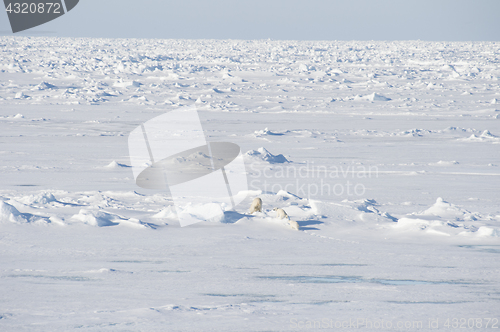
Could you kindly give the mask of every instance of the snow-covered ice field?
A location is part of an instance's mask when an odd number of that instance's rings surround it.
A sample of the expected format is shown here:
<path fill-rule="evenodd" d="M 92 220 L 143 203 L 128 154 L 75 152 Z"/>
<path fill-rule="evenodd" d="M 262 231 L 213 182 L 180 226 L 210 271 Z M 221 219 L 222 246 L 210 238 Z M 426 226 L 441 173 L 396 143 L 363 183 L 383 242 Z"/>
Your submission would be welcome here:
<path fill-rule="evenodd" d="M 0 37 L 0 331 L 223 331 L 372 330 L 422 331 L 500 328 L 500 44 L 492 42 L 457 43 L 445 42 L 311 42 L 275 41 L 91 39 Z M 225 217 L 180 228 L 169 192 L 142 189 L 134 183 L 127 143 L 129 132 L 154 117 L 187 106 L 197 106 L 208 140 L 238 143 L 246 159 L 249 188 L 244 201 L 233 211 L 223 205 Z M 280 206 L 302 227 L 295 232 L 271 210 Z M 263 200 L 263 212 L 250 215 L 247 210 L 255 196 Z M 194 197 L 185 211 L 203 210 Z"/>

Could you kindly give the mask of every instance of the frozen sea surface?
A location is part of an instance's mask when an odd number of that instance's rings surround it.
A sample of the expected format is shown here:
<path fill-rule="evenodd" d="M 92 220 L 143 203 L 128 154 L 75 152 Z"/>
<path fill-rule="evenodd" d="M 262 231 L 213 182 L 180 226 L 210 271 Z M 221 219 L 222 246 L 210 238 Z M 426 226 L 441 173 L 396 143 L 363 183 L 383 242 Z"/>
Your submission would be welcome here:
<path fill-rule="evenodd" d="M 460 328 L 494 328 L 500 326 L 500 255 L 500 43 L 333 42 L 99 39 L 0 37 L 0 329 L 7 331 L 156 331 L 281 331 L 335 329 L 388 330 L 422 331 Z M 239 193 L 247 198 L 233 211 L 224 205 L 224 218 L 180 228 L 175 213 L 196 209 L 197 197 L 192 198 L 193 206 L 174 208 L 169 192 L 141 189 L 135 185 L 127 145 L 128 134 L 139 125 L 168 111 L 196 105 L 209 141 L 233 142 L 241 146 L 247 165 L 250 191 Z M 274 207 L 283 208 L 301 227 L 296 232 L 275 216 Z M 247 209 L 255 196 L 263 200 L 263 212 L 250 215 Z"/>

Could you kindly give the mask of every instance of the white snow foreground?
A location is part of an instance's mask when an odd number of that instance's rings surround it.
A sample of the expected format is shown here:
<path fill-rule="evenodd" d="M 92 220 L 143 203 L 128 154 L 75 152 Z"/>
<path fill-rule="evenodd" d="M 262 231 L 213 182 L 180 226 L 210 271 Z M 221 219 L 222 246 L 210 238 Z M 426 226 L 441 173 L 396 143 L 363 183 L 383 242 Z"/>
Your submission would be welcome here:
<path fill-rule="evenodd" d="M 426 210 L 398 219 L 383 210 L 388 207 L 371 200 L 340 201 L 336 203 L 305 199 L 284 191 L 276 193 L 257 191 L 246 192 L 249 204 L 254 196 L 263 199 L 263 212 L 250 215 L 242 211 L 225 211 L 224 220 L 204 222 L 182 228 L 174 221 L 175 213 L 170 206 L 157 211 L 169 201 L 164 195 L 141 196 L 133 192 L 92 192 L 72 193 L 58 191 L 50 194 L 9 196 L 3 193 L 0 203 L 0 243 L 4 257 L 0 281 L 7 299 L 0 304 L 0 324 L 4 330 L 18 330 L 27 325 L 46 324 L 52 331 L 85 330 L 114 330 L 118 327 L 140 329 L 160 329 L 170 325 L 169 330 L 194 331 L 208 324 L 221 332 L 243 323 L 242 330 L 288 329 L 296 323 L 313 324 L 333 310 L 341 313 L 342 318 L 332 317 L 332 324 L 353 320 L 364 324 L 372 321 L 393 323 L 409 321 L 424 322 L 436 307 L 445 309 L 440 315 L 480 311 L 493 316 L 492 300 L 480 290 L 497 289 L 489 283 L 497 278 L 496 267 L 477 257 L 498 255 L 498 228 L 489 226 L 494 221 L 440 200 Z M 285 220 L 278 219 L 273 207 L 279 207 L 300 224 L 300 232 L 293 231 Z M 29 225 L 34 215 L 43 213 L 61 221 L 58 226 L 48 223 Z M 409 306 L 421 309 L 412 316 L 405 316 Z M 204 209 L 187 207 L 184 211 L 195 214 Z M 418 220 L 418 227 L 409 226 L 406 220 Z M 460 233 L 467 232 L 468 236 L 457 236 L 456 226 L 461 228 Z M 357 318 L 358 310 L 368 310 L 361 318 Z M 20 213 L 13 205 L 33 213 Z M 22 287 L 9 287 L 14 283 L 22 283 Z M 475 258 L 474 269 L 467 268 Z M 392 307 L 390 314 L 382 305 Z M 120 211 L 121 217 L 110 211 Z M 457 275 L 457 268 L 465 271 Z"/>

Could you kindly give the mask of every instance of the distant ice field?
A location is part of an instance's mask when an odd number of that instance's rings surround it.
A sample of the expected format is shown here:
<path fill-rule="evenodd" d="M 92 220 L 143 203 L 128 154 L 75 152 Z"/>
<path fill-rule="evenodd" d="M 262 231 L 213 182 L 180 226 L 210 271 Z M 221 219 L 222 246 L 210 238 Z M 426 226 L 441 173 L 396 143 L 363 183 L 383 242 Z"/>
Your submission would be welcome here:
<path fill-rule="evenodd" d="M 335 329 L 335 323 L 356 320 L 360 329 L 370 330 L 369 322 L 392 322 L 385 330 L 428 331 L 462 317 L 476 329 L 499 320 L 500 174 L 500 43 L 491 42 L 309 42 L 285 41 L 99 39 L 0 37 L 0 299 L 0 329 L 8 331 L 67 330 L 272 331 L 314 330 L 314 322 L 324 324 L 320 329 Z M 234 209 L 216 200 L 206 205 L 198 196 L 187 197 L 188 204 L 175 208 L 168 191 L 142 189 L 135 184 L 128 147 L 128 133 L 152 118 L 185 107 L 196 107 L 208 141 L 238 143 L 246 164 L 249 190 L 237 194 L 244 201 Z M 283 208 L 300 226 L 300 232 L 292 230 L 286 220 L 278 220 L 272 208 Z M 181 229 L 177 214 L 190 213 L 201 222 Z M 255 196 L 263 199 L 263 212 L 249 215 L 248 209 Z M 224 214 L 216 220 L 203 220 L 203 211 L 216 208 Z"/>

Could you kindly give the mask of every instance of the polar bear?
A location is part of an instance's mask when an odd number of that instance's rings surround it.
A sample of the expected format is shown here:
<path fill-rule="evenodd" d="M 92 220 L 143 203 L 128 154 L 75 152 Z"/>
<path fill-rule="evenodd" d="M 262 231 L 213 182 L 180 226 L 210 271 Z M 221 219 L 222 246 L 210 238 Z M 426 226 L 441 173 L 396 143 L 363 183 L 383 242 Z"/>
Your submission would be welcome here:
<path fill-rule="evenodd" d="M 255 212 L 262 212 L 262 200 L 258 197 L 253 200 L 253 201 L 250 208 L 250 214 L 253 214 Z"/>
<path fill-rule="evenodd" d="M 295 221 L 289 220 L 289 224 L 291 227 L 293 229 L 298 231 L 300 228 L 299 224 Z"/>
<path fill-rule="evenodd" d="M 289 216 L 287 214 L 283 209 L 279 208 L 275 208 L 272 210 L 277 212 L 277 217 L 278 219 L 282 219 L 286 218 L 286 219 L 290 220 Z"/>

